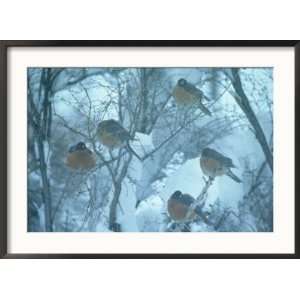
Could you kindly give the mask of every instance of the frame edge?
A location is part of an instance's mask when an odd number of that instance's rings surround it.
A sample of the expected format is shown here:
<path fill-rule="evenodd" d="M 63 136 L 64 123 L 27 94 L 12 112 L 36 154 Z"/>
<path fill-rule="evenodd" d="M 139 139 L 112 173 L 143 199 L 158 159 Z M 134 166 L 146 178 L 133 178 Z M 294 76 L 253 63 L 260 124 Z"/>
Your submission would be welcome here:
<path fill-rule="evenodd" d="M 7 255 L 7 200 L 8 202 L 7 195 L 7 47 L 5 42 L 0 42 L 0 123 L 0 142 L 2 146 L 0 148 L 0 163 L 1 167 L 0 180 L 0 238 L 0 258 L 5 258 Z"/>
<path fill-rule="evenodd" d="M 110 41 L 105 41 L 0 41 L 0 115 L 1 119 L 0 140 L 2 147 L 0 147 L 0 165 L 2 166 L 0 176 L 0 258 L 11 259 L 22 259 L 27 258 L 44 259 L 46 258 L 55 259 L 59 258 L 64 259 L 117 259 L 121 258 L 126 259 L 130 259 L 134 258 L 139 259 L 176 259 L 180 258 L 189 259 L 201 258 L 214 259 L 218 258 L 255 259 L 285 259 L 300 258 L 300 240 L 299 236 L 300 230 L 300 206 L 297 201 L 298 192 L 300 187 L 297 187 L 297 182 L 298 170 L 300 166 L 300 159 L 296 154 L 300 148 L 298 143 L 299 139 L 299 133 L 297 129 L 300 125 L 300 118 L 297 119 L 297 115 L 300 105 L 297 101 L 300 97 L 300 42 L 296 40 L 290 41 L 212 41 L 148 41 Z M 8 182 L 7 177 L 7 138 L 8 132 L 7 123 L 8 119 L 7 112 L 8 103 L 7 98 L 7 53 L 8 47 L 64 47 L 69 47 L 177 47 L 248 47 L 294 47 L 295 53 L 295 163 L 295 254 L 193 254 L 108 254 L 8 254 L 7 242 L 8 238 L 8 220 L 7 211 L 8 199 L 7 186 Z"/>

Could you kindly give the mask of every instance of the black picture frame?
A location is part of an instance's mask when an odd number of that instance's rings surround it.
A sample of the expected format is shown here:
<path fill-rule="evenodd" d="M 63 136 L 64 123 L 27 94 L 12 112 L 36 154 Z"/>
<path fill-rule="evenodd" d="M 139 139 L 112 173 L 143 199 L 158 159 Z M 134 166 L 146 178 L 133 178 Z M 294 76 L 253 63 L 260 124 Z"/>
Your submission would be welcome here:
<path fill-rule="evenodd" d="M 238 41 L 222 40 L 211 40 L 201 41 L 191 40 L 181 41 L 171 40 L 165 41 L 159 40 L 113 40 L 91 41 L 70 40 L 68 41 L 51 41 L 0 41 L 0 140 L 1 145 L 0 152 L 0 253 L 0 258 L 12 259 L 15 258 L 39 258 L 84 259 L 146 259 L 198 259 L 202 258 L 211 259 L 221 259 L 225 258 L 234 259 L 293 259 L 300 258 L 300 241 L 299 234 L 300 216 L 299 205 L 297 198 L 299 195 L 299 188 L 298 184 L 300 159 L 296 154 L 295 159 L 295 254 L 224 254 L 142 254 L 38 254 L 12 254 L 8 253 L 8 218 L 7 214 L 8 198 L 7 159 L 8 123 L 7 110 L 8 106 L 7 93 L 7 52 L 10 47 L 293 47 L 295 51 L 295 153 L 299 153 L 299 132 L 300 118 L 296 118 L 299 112 L 300 90 L 300 42 L 296 40 L 283 41 L 273 40 L 264 41 L 262 40 L 242 40 Z"/>

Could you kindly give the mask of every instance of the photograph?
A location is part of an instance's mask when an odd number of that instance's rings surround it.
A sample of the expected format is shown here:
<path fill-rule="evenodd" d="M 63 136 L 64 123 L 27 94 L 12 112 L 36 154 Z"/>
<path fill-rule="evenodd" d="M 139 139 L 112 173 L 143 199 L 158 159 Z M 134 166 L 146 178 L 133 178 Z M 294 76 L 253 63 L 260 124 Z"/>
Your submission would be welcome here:
<path fill-rule="evenodd" d="M 210 67 L 119 67 L 62 67 L 27 67 L 28 140 L 27 145 L 27 173 L 28 177 L 27 232 L 146 232 L 238 232 L 273 232 L 273 67 L 214 68 Z"/>

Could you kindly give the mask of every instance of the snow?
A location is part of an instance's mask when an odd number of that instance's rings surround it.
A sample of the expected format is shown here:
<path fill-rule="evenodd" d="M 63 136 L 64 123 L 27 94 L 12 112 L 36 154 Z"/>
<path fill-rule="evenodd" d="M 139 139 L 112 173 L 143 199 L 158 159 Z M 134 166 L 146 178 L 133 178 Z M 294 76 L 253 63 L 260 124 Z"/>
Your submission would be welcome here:
<path fill-rule="evenodd" d="M 192 116 L 198 113 L 192 110 L 179 111 L 172 98 L 161 111 L 157 110 L 179 78 L 184 78 L 203 90 L 204 95 L 213 96 L 212 80 L 205 80 L 211 76 L 212 68 L 169 68 L 159 83 L 160 89 L 149 91 L 150 95 L 159 95 L 154 106 L 149 102 L 147 114 L 152 118 L 159 112 L 157 121 L 153 126 L 150 134 L 136 132 L 134 140 L 129 142 L 133 150 L 141 157 L 151 153 L 156 147 L 160 148 L 142 162 L 133 156 L 128 168 L 127 173 L 122 182 L 122 188 L 117 209 L 117 220 L 121 225 L 122 230 L 129 232 L 146 231 L 155 232 L 163 230 L 166 220 L 166 204 L 171 194 L 178 190 L 189 194 L 195 198 L 200 194 L 207 180 L 201 170 L 199 160 L 203 147 L 208 146 L 231 158 L 236 167 L 232 170 L 243 182 L 239 184 L 227 176 L 217 177 L 209 188 L 204 210 L 209 211 L 217 201 L 237 214 L 239 213 L 239 204 L 250 188 L 247 170 L 257 170 L 265 159 L 264 154 L 245 115 L 232 96 L 232 92 L 226 91 L 219 100 L 210 107 L 213 112 L 213 117 L 201 116 L 161 147 L 160 145 Z M 61 195 L 67 171 L 60 166 L 59 159 L 54 158 L 57 153 L 66 152 L 69 143 L 74 143 L 87 137 L 85 142 L 92 150 L 94 145 L 108 161 L 111 153 L 104 147 L 100 147 L 94 135 L 98 121 L 105 119 L 119 119 L 120 109 L 123 114 L 122 122 L 125 129 L 133 128 L 131 122 L 135 122 L 141 116 L 132 114 L 139 100 L 141 88 L 140 83 L 141 78 L 138 70 L 129 68 L 120 75 L 119 80 L 105 68 L 71 68 L 63 71 L 55 83 L 52 102 L 55 128 L 52 132 L 52 143 L 56 143 L 55 147 L 45 142 L 45 154 L 49 159 L 48 173 L 54 196 Z M 272 142 L 272 96 L 273 90 L 272 69 L 245 68 L 240 71 L 243 86 L 268 141 Z M 77 184 L 64 200 L 61 210 L 61 223 L 66 217 L 66 211 L 70 212 L 71 218 L 74 223 L 74 229 L 78 228 L 90 199 L 85 186 L 93 187 L 93 183 L 84 177 L 80 177 Z M 96 182 L 102 181 L 95 188 L 97 193 L 98 209 L 103 209 L 93 229 L 97 231 L 108 231 L 109 206 L 114 192 L 112 181 L 108 169 L 104 167 L 94 174 L 98 176 Z M 35 172 L 29 175 L 30 186 L 39 189 L 42 185 L 39 172 Z M 223 84 L 217 88 L 217 95 L 227 87 L 229 80 L 225 78 L 225 73 L 220 72 L 218 79 Z M 192 224 L 192 229 L 196 231 L 211 231 L 206 224 Z M 65 87 L 76 80 L 86 71 L 88 78 L 70 88 Z M 232 122 L 234 129 L 225 132 L 223 125 Z M 255 217 L 249 214 L 246 218 L 250 224 L 255 224 Z M 44 223 L 43 210 L 39 207 L 40 223 Z M 99 196 L 104 189 L 112 190 L 104 196 Z M 149 89 L 155 87 L 156 81 L 152 81 Z M 121 168 L 113 164 L 117 174 Z M 119 149 L 111 151 L 117 157 Z M 75 192 L 78 196 L 74 202 Z M 84 231 L 91 229 L 85 226 Z M 117 90 L 120 83 L 121 89 Z M 52 165 L 53 160 L 57 165 Z M 123 102 L 120 106 L 120 98 Z M 38 87 L 37 82 L 34 87 Z M 217 138 L 212 138 L 215 134 Z"/>
<path fill-rule="evenodd" d="M 161 226 L 164 220 L 164 218 L 163 214 L 165 210 L 163 198 L 162 200 L 159 195 L 152 195 L 140 204 L 136 213 L 136 218 L 139 231 L 157 232 L 160 231 Z"/>
<path fill-rule="evenodd" d="M 160 194 L 161 198 L 167 201 L 171 194 L 173 194 L 176 190 L 180 190 L 184 193 L 187 193 L 194 197 L 198 196 L 202 189 L 204 184 L 202 177 L 202 173 L 200 168 L 199 159 L 194 159 L 188 161 L 181 166 L 173 175 L 169 177 L 163 190 Z"/>
<path fill-rule="evenodd" d="M 121 224 L 123 232 L 124 231 L 134 232 L 138 231 L 135 215 L 136 196 L 135 195 L 135 186 L 131 184 L 130 183 L 128 179 L 125 179 L 123 183 L 123 191 L 120 196 L 119 201 L 121 209 L 119 210 L 118 211 L 118 217 L 117 221 Z"/>
<path fill-rule="evenodd" d="M 143 163 L 133 156 L 130 166 L 127 178 L 123 181 L 122 188 L 122 192 L 119 200 L 121 208 L 118 215 L 118 221 L 122 225 L 122 230 L 134 232 L 139 231 L 137 226 L 135 214 L 136 214 L 137 193 L 137 189 L 136 185 L 132 184 L 132 181 L 140 183 L 137 185 L 142 187 L 143 183 L 141 179 L 143 170 Z M 151 151 L 153 147 L 152 142 L 151 136 L 140 133 L 136 133 L 135 140 L 132 144 L 132 148 L 141 156 L 145 155 L 144 151 Z"/>

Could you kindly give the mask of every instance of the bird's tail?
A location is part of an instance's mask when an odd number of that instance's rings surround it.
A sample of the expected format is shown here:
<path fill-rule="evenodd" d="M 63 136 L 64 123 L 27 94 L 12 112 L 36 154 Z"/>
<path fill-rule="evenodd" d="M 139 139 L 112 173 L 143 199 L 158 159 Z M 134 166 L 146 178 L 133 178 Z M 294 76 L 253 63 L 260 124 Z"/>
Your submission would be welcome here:
<path fill-rule="evenodd" d="M 126 145 L 129 151 L 136 157 L 141 161 L 142 161 L 142 159 L 132 148 L 129 143 L 129 141 L 127 141 Z"/>
<path fill-rule="evenodd" d="M 194 210 L 194 211 L 198 216 L 202 217 L 203 214 L 202 209 L 200 206 L 196 206 Z"/>
<path fill-rule="evenodd" d="M 210 116 L 213 114 L 207 109 L 209 108 L 206 108 L 204 104 L 200 101 L 199 102 L 199 107 L 206 115 Z"/>
<path fill-rule="evenodd" d="M 142 200 L 138 200 L 135 205 L 136 210 L 139 206 Z"/>
<path fill-rule="evenodd" d="M 239 183 L 241 183 L 242 182 L 240 178 L 238 178 L 229 168 L 226 175 L 233 179 L 235 181 Z"/>

